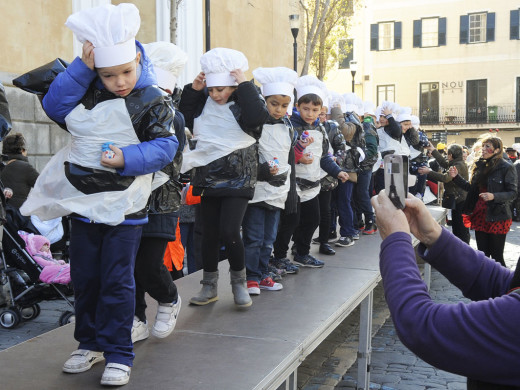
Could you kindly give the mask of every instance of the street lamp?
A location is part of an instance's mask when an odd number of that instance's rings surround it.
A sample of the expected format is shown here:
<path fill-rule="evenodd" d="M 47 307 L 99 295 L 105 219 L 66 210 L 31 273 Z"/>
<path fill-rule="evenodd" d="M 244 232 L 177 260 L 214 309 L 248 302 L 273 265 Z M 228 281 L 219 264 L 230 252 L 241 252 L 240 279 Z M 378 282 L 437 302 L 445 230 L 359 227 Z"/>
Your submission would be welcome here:
<path fill-rule="evenodd" d="M 357 61 L 350 61 L 349 65 L 350 67 L 352 78 L 352 93 L 355 93 L 355 76 L 357 69 Z"/>
<path fill-rule="evenodd" d="M 294 40 L 293 44 L 294 56 L 294 70 L 297 71 L 297 41 L 296 39 L 298 35 L 300 23 L 299 16 L 298 14 L 291 14 L 293 15 L 289 15 L 290 25 L 291 30 Z"/>

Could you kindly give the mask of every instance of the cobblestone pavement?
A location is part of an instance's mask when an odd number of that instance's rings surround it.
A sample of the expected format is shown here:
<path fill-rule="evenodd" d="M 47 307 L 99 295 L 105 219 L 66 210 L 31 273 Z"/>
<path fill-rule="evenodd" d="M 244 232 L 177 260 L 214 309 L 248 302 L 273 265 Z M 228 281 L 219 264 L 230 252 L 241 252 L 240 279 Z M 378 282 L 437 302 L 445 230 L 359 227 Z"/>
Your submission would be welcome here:
<path fill-rule="evenodd" d="M 378 286 L 374 293 L 374 309 L 370 383 L 370 389 L 393 390 L 422 390 L 437 389 L 466 390 L 466 378 L 437 369 L 418 358 L 403 345 L 398 338 L 383 296 L 382 287 Z M 298 388 L 305 390 L 348 390 L 356 388 L 357 370 L 356 356 L 358 341 L 359 324 L 358 313 L 353 313 L 303 362 L 298 371 Z M 464 300 L 459 290 L 452 285 L 438 271 L 432 270 L 430 295 L 436 302 L 452 303 Z M 504 255 L 507 266 L 514 269 L 520 252 L 520 223 L 514 222 L 507 237 Z M 476 249 L 473 233 L 471 244 Z"/>

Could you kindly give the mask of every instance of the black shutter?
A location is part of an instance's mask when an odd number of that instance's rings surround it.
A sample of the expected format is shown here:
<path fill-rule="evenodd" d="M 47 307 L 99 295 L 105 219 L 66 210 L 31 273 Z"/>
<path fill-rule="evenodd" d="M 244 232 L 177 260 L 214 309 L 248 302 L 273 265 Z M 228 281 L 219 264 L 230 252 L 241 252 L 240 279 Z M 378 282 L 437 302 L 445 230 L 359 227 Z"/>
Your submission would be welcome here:
<path fill-rule="evenodd" d="M 519 38 L 519 10 L 511 10 L 510 13 L 510 39 L 513 40 L 518 40 Z"/>
<path fill-rule="evenodd" d="M 467 44 L 468 42 L 469 28 L 469 15 L 461 15 L 460 18 L 460 44 Z"/>
<path fill-rule="evenodd" d="M 414 20 L 413 23 L 413 47 L 421 47 L 422 45 L 422 20 Z"/>
<path fill-rule="evenodd" d="M 371 24 L 371 33 L 370 50 L 375 51 L 373 50 L 378 51 L 379 49 L 378 41 L 379 37 L 379 25 L 377 24 Z"/>
<path fill-rule="evenodd" d="M 486 35 L 486 42 L 494 41 L 495 39 L 495 13 L 488 13 L 487 16 L 487 21 L 486 26 L 487 30 Z"/>
<path fill-rule="evenodd" d="M 446 45 L 446 35 L 447 23 L 446 18 L 439 18 L 438 33 L 438 45 L 441 46 Z"/>
<path fill-rule="evenodd" d="M 402 22 L 395 22 L 394 25 L 394 49 L 401 49 L 402 47 Z"/>

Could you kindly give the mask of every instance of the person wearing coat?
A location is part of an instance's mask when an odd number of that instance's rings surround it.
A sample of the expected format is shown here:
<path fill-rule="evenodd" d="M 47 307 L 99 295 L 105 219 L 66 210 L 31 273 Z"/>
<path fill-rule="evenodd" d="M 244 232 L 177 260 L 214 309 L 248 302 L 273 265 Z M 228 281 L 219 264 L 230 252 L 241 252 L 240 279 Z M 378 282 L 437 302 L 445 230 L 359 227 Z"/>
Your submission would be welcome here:
<path fill-rule="evenodd" d="M 432 155 L 439 164 L 445 170 L 445 173 L 437 172 L 426 166 L 417 168 L 420 174 L 427 174 L 427 178 L 445 183 L 442 206 L 452 210 L 452 226 L 453 234 L 469 245 L 470 239 L 469 229 L 464 224 L 462 215 L 462 211 L 467 193 L 465 190 L 459 187 L 454 183 L 452 178 L 447 171 L 452 166 L 456 167 L 459 174 L 465 181 L 469 180 L 468 175 L 468 168 L 462 157 L 462 146 L 455 144 L 448 146 L 448 159 L 446 160 L 430 143 L 427 149 L 432 152 Z"/>
<path fill-rule="evenodd" d="M 482 251 L 489 257 L 505 266 L 503 254 L 506 236 L 512 224 L 512 213 L 510 205 L 517 195 L 517 175 L 514 166 L 503 159 L 503 147 L 501 139 L 495 136 L 488 136 L 482 139 L 482 157 L 473 164 L 471 175 L 471 182 L 466 181 L 459 173 L 455 166 L 450 167 L 449 173 L 456 185 L 468 192 L 463 208 L 463 213 L 468 215 L 471 223 L 471 229 L 474 229 L 478 249 Z"/>

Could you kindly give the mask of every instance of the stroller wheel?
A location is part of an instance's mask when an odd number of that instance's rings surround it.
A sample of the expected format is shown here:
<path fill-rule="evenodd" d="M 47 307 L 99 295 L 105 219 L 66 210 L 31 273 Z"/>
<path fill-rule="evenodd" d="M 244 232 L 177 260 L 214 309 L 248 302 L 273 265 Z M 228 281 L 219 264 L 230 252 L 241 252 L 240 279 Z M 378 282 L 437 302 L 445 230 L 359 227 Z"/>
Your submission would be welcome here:
<path fill-rule="evenodd" d="M 74 323 L 75 321 L 75 313 L 71 311 L 65 311 L 60 317 L 59 321 L 59 325 L 62 326 L 63 326 L 70 323 Z"/>
<path fill-rule="evenodd" d="M 38 317 L 41 311 L 39 304 L 38 305 L 37 303 L 30 306 L 26 306 L 21 309 L 21 315 L 22 319 L 26 321 L 34 319 Z"/>
<path fill-rule="evenodd" d="M 0 313 L 0 324 L 3 328 L 10 329 L 15 327 L 19 324 L 21 320 L 21 316 L 20 312 L 16 309 L 11 308 Z"/>

